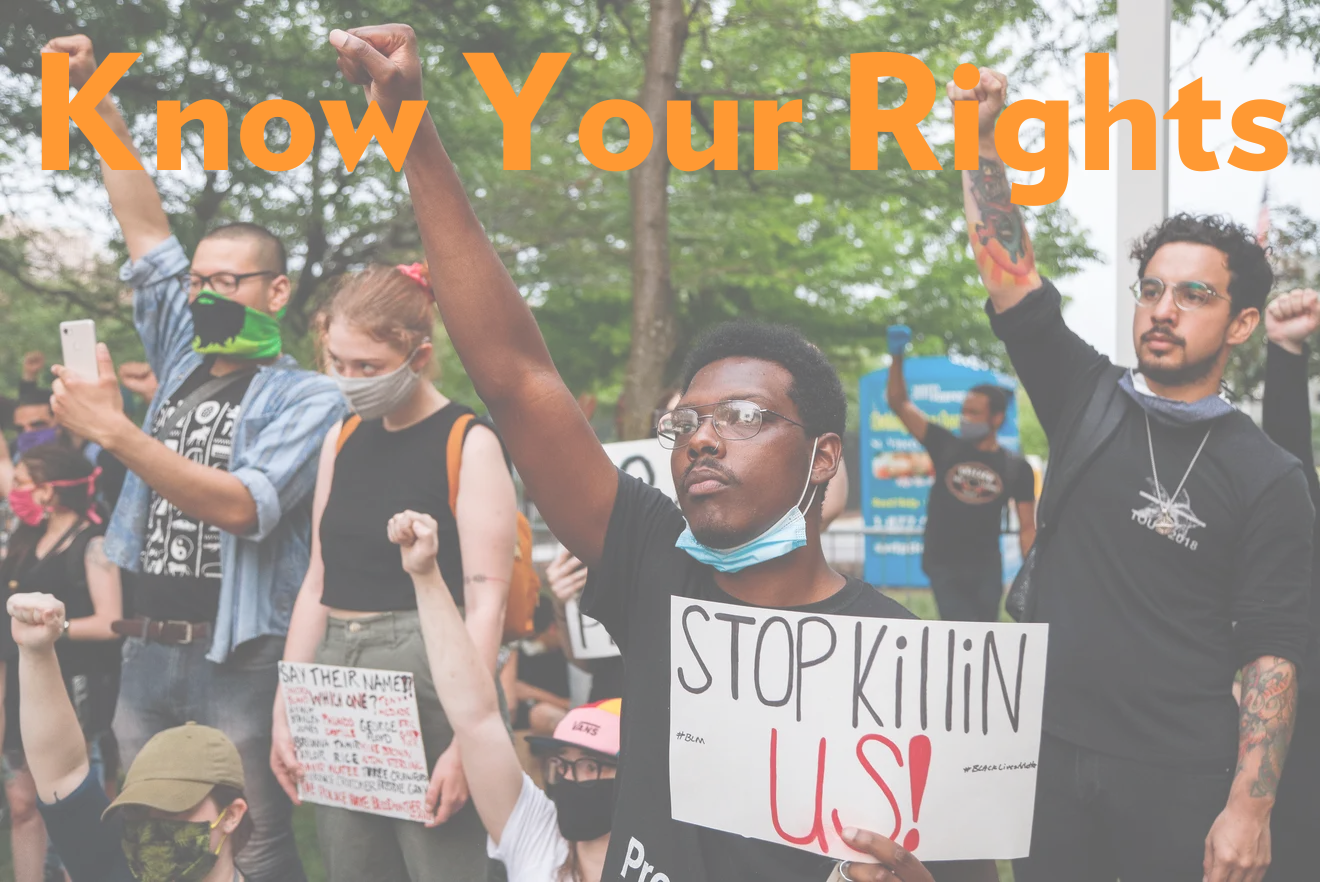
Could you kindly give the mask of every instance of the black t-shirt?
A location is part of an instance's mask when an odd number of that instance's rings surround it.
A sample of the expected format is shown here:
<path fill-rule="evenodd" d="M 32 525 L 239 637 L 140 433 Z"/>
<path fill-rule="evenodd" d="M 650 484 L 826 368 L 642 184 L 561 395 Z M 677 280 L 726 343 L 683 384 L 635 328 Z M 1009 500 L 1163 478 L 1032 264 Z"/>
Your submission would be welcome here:
<path fill-rule="evenodd" d="M 1038 541 L 1036 620 L 1050 623 L 1044 714 L 1044 730 L 1075 744 L 1118 757 L 1175 764 L 1232 764 L 1238 745 L 1237 709 L 1231 691 L 1236 670 L 1261 656 L 1278 656 L 1300 664 L 1307 648 L 1313 509 L 1299 462 L 1275 446 L 1244 414 L 1235 412 L 1215 420 L 1209 439 L 1181 491 L 1177 489 L 1205 435 L 1206 426 L 1175 428 L 1152 419 L 1149 444 L 1143 408 L 1119 391 L 1126 412 L 1115 433 L 1083 469 L 1067 500 L 1042 499 L 1049 535 Z M 1097 394 L 1094 382 L 1111 382 L 1107 361 L 1063 323 L 1059 293 L 1048 281 L 1013 308 L 1000 314 L 988 307 L 993 328 L 1005 344 L 1053 446 L 1066 437 L 1067 402 Z M 1154 530 L 1162 496 L 1171 503 L 1174 528 L 1167 536 Z M 1151 465 L 1152 442 L 1159 487 L 1154 486 Z"/>
<path fill-rule="evenodd" d="M 448 501 L 447 447 L 451 430 L 460 417 L 474 412 L 453 401 L 425 419 L 400 431 L 386 431 L 382 420 L 363 421 L 345 441 L 336 458 L 332 485 L 320 526 L 320 542 L 325 571 L 322 604 L 332 608 L 364 612 L 395 611 L 417 609 L 413 582 L 402 567 L 399 550 L 387 537 L 388 520 L 400 511 L 411 510 L 431 515 L 437 521 L 439 545 L 437 558 L 441 572 L 457 604 L 463 605 L 463 570 L 457 523 Z"/>
<path fill-rule="evenodd" d="M 109 805 L 109 798 L 91 773 L 71 794 L 49 805 L 38 800 L 38 807 L 55 850 L 73 882 L 134 882 L 122 846 L 123 826 L 119 812 L 102 822 L 101 815 Z"/>
<path fill-rule="evenodd" d="M 1001 558 L 999 541 L 1004 509 L 1010 498 L 1019 503 L 1035 501 L 1034 472 L 1023 458 L 1001 448 L 987 451 L 931 422 L 927 427 L 923 443 L 930 454 L 934 465 L 935 477 L 930 493 L 924 541 L 923 562 L 946 562 L 999 564 Z"/>
<path fill-rule="evenodd" d="M 150 618 L 195 622 L 215 622 L 221 581 L 220 528 L 185 514 L 153 490 L 148 511 L 145 540 L 141 555 L 141 573 L 134 581 L 134 613 Z M 169 448 L 202 465 L 227 470 L 230 464 L 233 436 L 241 414 L 241 402 L 251 381 L 251 374 L 237 380 L 196 405 L 162 440 Z M 159 409 L 151 430 L 155 436 L 186 397 L 212 379 L 210 359 L 196 369 Z"/>
<path fill-rule="evenodd" d="M 675 882 L 825 882 L 835 861 L 794 848 L 674 821 L 671 815 L 669 774 L 670 596 L 745 605 L 716 586 L 713 571 L 674 546 L 685 525 L 677 506 L 660 491 L 620 471 L 618 491 L 601 561 L 594 569 L 583 597 L 583 612 L 604 623 L 625 657 L 620 768 L 610 846 L 602 878 L 638 882 L 642 865 L 624 866 L 634 840 L 644 851 L 644 862 L 653 869 L 647 882 L 662 875 Z M 886 618 L 913 618 L 911 612 L 865 583 L 849 578 L 843 588 L 830 598 L 794 611 Z M 730 800 L 742 797 L 731 791 Z"/>

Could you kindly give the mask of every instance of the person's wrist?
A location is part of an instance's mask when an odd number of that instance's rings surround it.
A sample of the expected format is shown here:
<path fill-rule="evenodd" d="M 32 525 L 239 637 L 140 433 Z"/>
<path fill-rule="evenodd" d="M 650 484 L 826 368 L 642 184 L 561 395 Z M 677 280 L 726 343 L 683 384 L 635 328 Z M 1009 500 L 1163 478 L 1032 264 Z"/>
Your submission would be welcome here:
<path fill-rule="evenodd" d="M 1253 796 L 1240 792 L 1235 788 L 1230 794 L 1225 810 L 1232 813 L 1267 821 L 1271 814 L 1276 798 L 1272 795 L 1263 797 Z"/>
<path fill-rule="evenodd" d="M 117 411 L 107 423 L 105 427 L 93 433 L 90 439 L 112 454 L 119 454 L 134 436 L 143 434 L 139 428 L 121 411 Z"/>
<path fill-rule="evenodd" d="M 1270 342 L 1286 352 L 1299 356 L 1303 354 L 1304 342 L 1281 336 L 1277 338 L 1273 337 L 1269 338 Z"/>

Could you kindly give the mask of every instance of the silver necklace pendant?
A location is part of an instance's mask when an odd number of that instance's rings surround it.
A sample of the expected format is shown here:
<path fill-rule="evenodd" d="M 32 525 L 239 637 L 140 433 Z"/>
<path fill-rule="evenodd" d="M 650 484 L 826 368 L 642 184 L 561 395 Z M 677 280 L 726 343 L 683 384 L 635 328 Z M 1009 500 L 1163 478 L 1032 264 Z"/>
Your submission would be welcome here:
<path fill-rule="evenodd" d="M 1167 510 L 1163 510 L 1153 525 L 1154 530 L 1161 536 L 1169 536 L 1174 532 L 1176 525 L 1174 520 Z"/>

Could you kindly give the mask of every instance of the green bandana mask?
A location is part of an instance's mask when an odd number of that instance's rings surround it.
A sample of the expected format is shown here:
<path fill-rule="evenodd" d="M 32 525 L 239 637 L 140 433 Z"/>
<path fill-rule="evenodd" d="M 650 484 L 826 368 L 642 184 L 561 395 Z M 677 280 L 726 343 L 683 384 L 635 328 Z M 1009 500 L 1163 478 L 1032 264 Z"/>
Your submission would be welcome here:
<path fill-rule="evenodd" d="M 209 289 L 203 289 L 190 305 L 196 334 L 193 343 L 194 351 L 204 355 L 223 355 L 244 359 L 264 359 L 279 356 L 282 346 L 280 327 L 283 309 L 276 317 L 244 306 Z"/>
<path fill-rule="evenodd" d="M 140 882 L 199 882 L 216 866 L 220 848 L 212 851 L 210 846 L 211 832 L 221 821 L 223 814 L 212 823 L 149 818 L 124 822 L 122 845 L 132 876 Z"/>

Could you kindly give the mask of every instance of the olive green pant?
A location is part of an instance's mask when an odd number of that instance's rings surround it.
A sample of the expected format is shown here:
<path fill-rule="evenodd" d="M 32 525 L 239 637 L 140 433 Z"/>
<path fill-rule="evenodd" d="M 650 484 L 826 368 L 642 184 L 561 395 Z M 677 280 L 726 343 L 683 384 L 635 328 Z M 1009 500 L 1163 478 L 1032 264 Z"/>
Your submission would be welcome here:
<path fill-rule="evenodd" d="M 441 827 L 428 828 L 419 823 L 320 805 L 316 806 L 317 830 L 329 882 L 471 882 L 485 879 L 487 871 L 486 834 L 471 801 Z M 413 674 L 427 767 L 432 770 L 454 735 L 436 694 L 416 611 L 384 613 L 354 620 L 331 619 L 315 657 L 316 663 L 406 672 Z"/>

